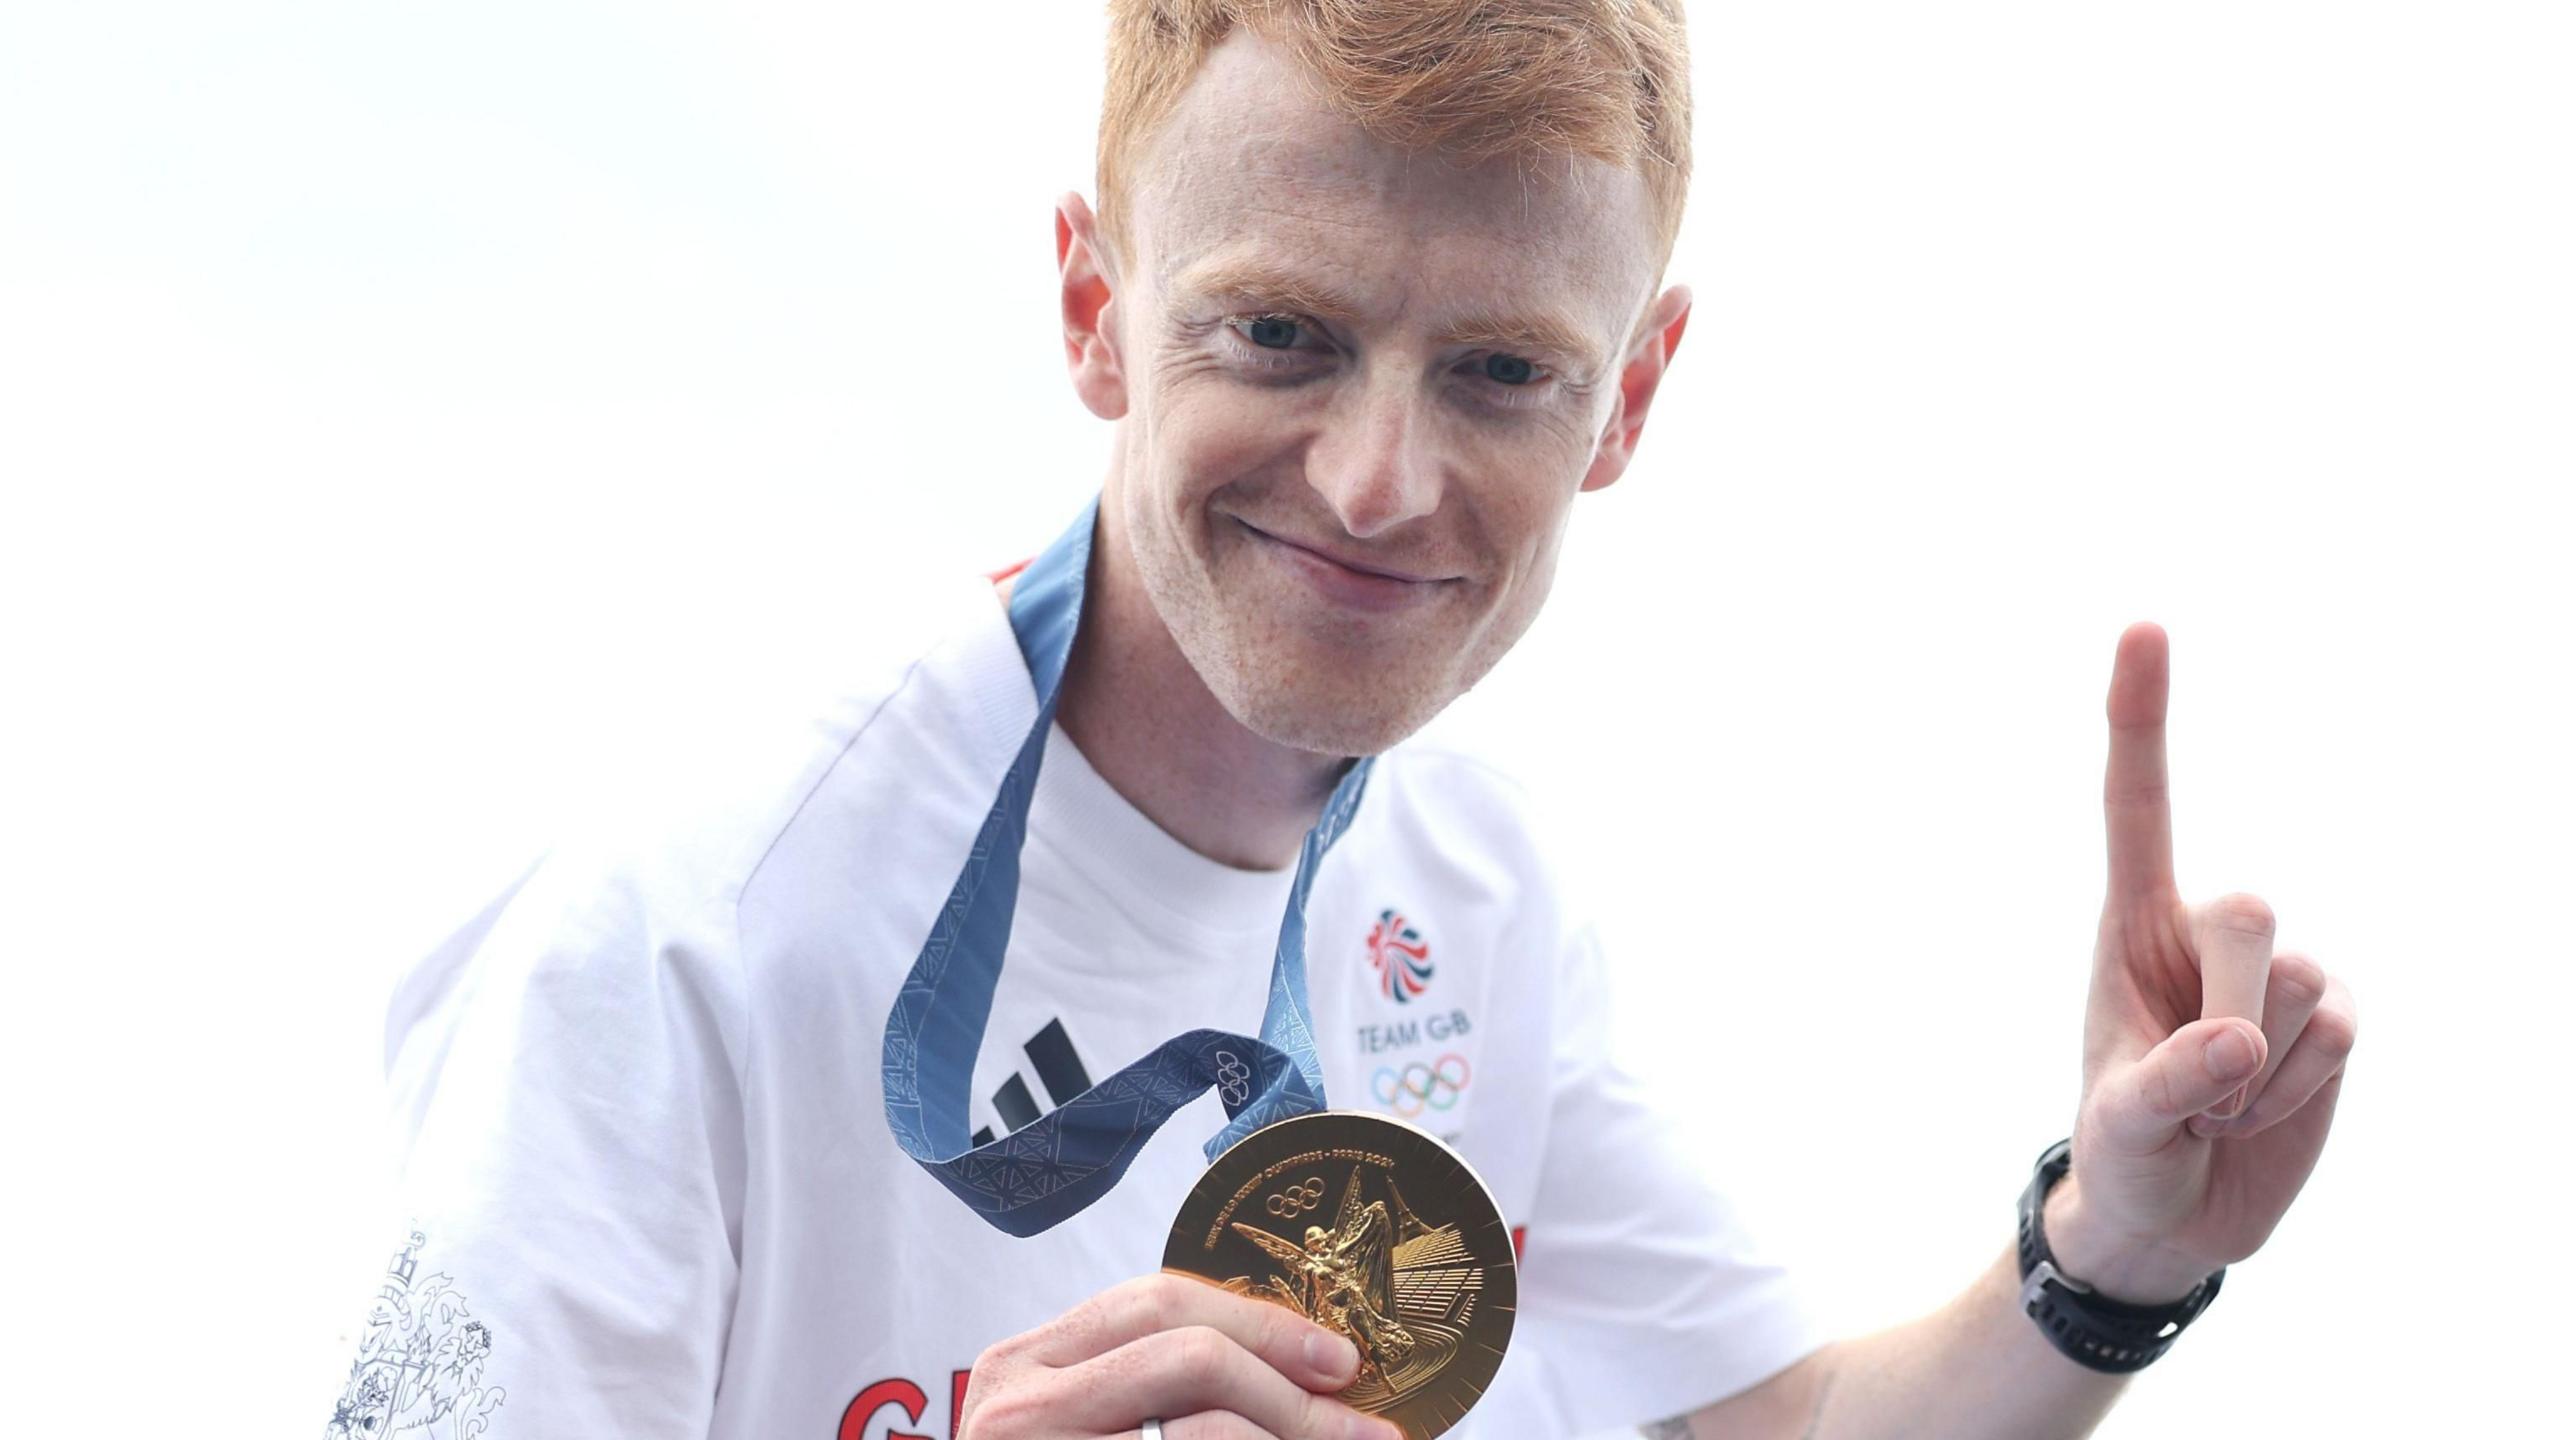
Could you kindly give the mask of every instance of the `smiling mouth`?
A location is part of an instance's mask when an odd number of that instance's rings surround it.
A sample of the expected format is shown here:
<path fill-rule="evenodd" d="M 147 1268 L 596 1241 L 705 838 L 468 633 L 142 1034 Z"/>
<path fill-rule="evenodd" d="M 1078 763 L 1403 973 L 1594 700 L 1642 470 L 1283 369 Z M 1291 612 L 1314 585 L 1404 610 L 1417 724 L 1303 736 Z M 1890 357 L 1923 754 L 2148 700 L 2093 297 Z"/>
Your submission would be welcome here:
<path fill-rule="evenodd" d="M 1353 575 L 1412 586 L 1437 585 L 1455 577 L 1432 577 L 1347 559 L 1325 550 L 1273 534 L 1238 518 L 1236 523 L 1252 535 Z"/>
<path fill-rule="evenodd" d="M 1459 577 L 1436 578 L 1342 558 L 1328 551 L 1279 536 L 1229 516 L 1292 583 L 1293 587 L 1337 614 L 1363 615 L 1376 619 L 1418 613 L 1431 607 Z"/>

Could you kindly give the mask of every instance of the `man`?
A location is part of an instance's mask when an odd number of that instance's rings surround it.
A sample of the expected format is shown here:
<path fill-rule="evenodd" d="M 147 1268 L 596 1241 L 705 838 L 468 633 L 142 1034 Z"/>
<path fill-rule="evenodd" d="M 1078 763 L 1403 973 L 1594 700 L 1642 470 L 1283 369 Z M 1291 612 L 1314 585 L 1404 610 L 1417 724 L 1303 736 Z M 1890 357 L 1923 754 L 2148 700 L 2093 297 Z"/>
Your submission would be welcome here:
<path fill-rule="evenodd" d="M 1091 575 L 1030 802 L 1009 944 L 966 1092 L 976 1144 L 996 1145 L 1183 1029 L 1254 1032 L 1299 849 L 1352 757 L 1378 756 L 1363 802 L 1304 899 L 1305 970 L 1330 1105 L 1409 1116 L 1464 1153 L 1521 1241 L 1518 1324 L 1506 1362 L 1460 1434 L 1543 1437 L 1641 1421 L 1657 1436 L 2051 1436 L 2087 1433 L 2125 1382 L 2022 1313 L 2015 1253 L 1934 1316 L 1870 1337 L 1830 1338 L 1608 1059 L 1596 939 L 1539 857 L 1516 787 L 1476 759 L 1410 737 L 1519 639 L 1546 595 L 1570 503 L 1624 473 L 1690 312 L 1686 289 L 1658 290 L 1686 186 L 1687 64 L 1669 0 L 1125 1 L 1116 6 L 1096 200 L 1062 199 L 1055 224 L 1070 382 L 1118 437 L 1091 534 Z M 1026 1239 L 997 1233 L 909 1159 L 886 1123 L 900 994 L 1041 708 L 1007 607 L 1014 577 L 920 598 L 912 615 L 850 617 L 825 706 L 729 746 L 721 784 L 651 834 L 557 852 L 422 966 L 394 1000 L 394 1084 L 416 1126 L 403 1186 L 412 1223 L 329 1433 L 660 1436 L 1349 1437 L 1396 1433 L 1332 1397 L 1354 1378 L 1356 1347 L 1280 1306 L 1157 1272 L 1166 1229 L 1223 1117 L 1189 1104 L 1090 1207 Z M 2175 1305 L 2264 1242 L 2318 1158 L 2354 1028 L 2347 994 L 2301 955 L 2274 955 L 2268 908 L 2244 895 L 2189 910 L 2172 886 L 2164 781 L 2165 638 L 2137 625 L 2119 643 L 2106 793 L 2110 858 L 2072 1163 L 2041 1209 L 2053 1268 L 2117 1303 Z M 1310 1193 L 1308 1224 L 1342 1224 Z"/>

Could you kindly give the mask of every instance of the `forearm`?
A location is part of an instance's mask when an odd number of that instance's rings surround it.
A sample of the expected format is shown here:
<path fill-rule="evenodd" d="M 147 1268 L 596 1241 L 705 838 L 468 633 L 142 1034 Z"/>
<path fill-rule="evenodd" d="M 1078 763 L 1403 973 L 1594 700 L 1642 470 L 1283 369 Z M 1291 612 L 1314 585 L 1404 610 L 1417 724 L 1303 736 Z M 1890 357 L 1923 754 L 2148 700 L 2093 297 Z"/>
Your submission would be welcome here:
<path fill-rule="evenodd" d="M 1895 1328 L 1843 1342 L 1832 1353 L 1833 1373 L 1818 1414 L 1810 1418 L 1805 1440 L 1912 1440 L 1959 1435 L 1989 1440 L 2055 1440 L 2089 1435 L 2124 1388 L 2128 1377 L 2106 1375 L 2080 1366 L 2056 1352 L 2018 1307 L 2015 1254 L 2010 1251 L 1941 1310 Z"/>
<path fill-rule="evenodd" d="M 2053 1440 L 2090 1435 L 2131 1379 L 2093 1371 L 2061 1355 L 2022 1311 L 2016 1250 L 2012 1244 L 1963 1292 L 1935 1313 L 1900 1326 L 1842 1342 L 1826 1354 L 1830 1367 L 1817 1411 L 1806 1417 L 1805 1440 L 1885 1440 L 1889 1437 L 1977 1437 L 1981 1440 Z M 2104 1292 L 2134 1294 L 2163 1284 L 2161 1277 L 2137 1275 L 2140 1259 L 2104 1256 L 2079 1240 L 2075 1194 L 2068 1176 L 2047 1199 L 2046 1220 L 2057 1263 L 2068 1273 L 2090 1280 Z"/>

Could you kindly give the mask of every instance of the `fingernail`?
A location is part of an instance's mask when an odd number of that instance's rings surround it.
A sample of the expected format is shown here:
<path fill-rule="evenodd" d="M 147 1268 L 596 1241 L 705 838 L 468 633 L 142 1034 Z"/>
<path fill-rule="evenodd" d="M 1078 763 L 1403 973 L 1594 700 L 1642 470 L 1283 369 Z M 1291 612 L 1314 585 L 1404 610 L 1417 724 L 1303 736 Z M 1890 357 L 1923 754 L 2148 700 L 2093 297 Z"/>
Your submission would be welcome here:
<path fill-rule="evenodd" d="M 2206 1112 L 2209 1117 L 2216 1120 L 2226 1122 L 2236 1119 L 2244 1107 L 2247 1097 L 2248 1086 L 2243 1084 L 2217 1103 Z"/>
<path fill-rule="evenodd" d="M 1382 1418 L 1363 1415 L 1354 1429 L 1354 1440 L 1404 1440 L 1404 1433 L 1401 1427 L 1392 1422 Z"/>
<path fill-rule="evenodd" d="M 1309 1334 L 1304 1345 L 1307 1363 L 1320 1375 L 1337 1380 L 1349 1380 L 1357 1366 L 1357 1350 L 1348 1338 L 1329 1331 L 1320 1331 Z"/>
<path fill-rule="evenodd" d="M 2209 1073 L 2217 1080 L 2229 1081 L 2241 1079 L 2251 1074 L 2257 1067 L 2257 1051 L 2241 1030 L 2231 1029 L 2220 1033 L 2209 1042 L 2205 1058 Z"/>

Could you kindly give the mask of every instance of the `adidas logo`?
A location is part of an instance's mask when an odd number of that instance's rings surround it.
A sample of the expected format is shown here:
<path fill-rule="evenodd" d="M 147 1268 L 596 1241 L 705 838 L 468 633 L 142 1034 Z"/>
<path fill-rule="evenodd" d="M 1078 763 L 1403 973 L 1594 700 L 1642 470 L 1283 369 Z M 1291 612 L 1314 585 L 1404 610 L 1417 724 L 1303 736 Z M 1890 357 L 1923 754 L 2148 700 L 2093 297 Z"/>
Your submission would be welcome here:
<path fill-rule="evenodd" d="M 1091 1087 L 1090 1077 L 1061 1020 L 1054 1018 L 1027 1042 L 1023 1048 L 1048 1098 L 1048 1108 L 1054 1108 Z M 1019 1070 L 998 1087 L 990 1101 L 1008 1134 L 1024 1129 L 1045 1111 L 1035 1099 Z M 985 1146 L 997 1137 L 992 1127 L 980 1127 L 971 1137 L 973 1146 Z"/>

